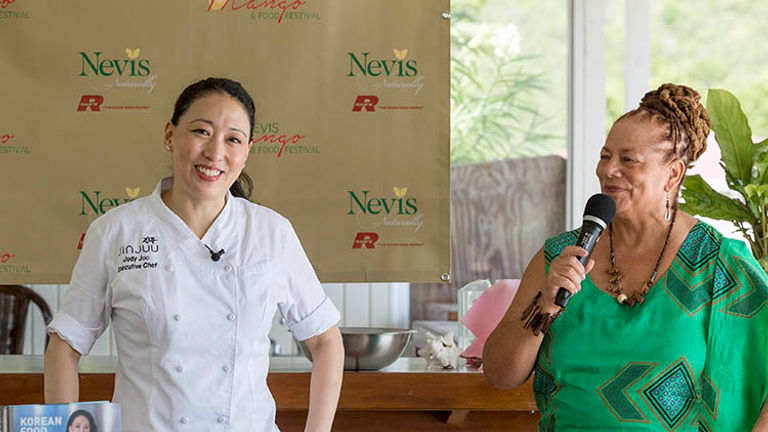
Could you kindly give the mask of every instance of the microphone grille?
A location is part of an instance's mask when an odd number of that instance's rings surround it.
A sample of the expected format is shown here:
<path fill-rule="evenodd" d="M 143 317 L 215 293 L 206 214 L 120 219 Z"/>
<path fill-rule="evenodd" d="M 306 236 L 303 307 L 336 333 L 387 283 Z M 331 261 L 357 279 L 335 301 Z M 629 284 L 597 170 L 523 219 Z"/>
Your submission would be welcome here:
<path fill-rule="evenodd" d="M 604 222 L 606 226 L 609 225 L 615 214 L 616 209 L 615 207 L 615 203 L 611 197 L 604 194 L 599 193 L 590 197 L 585 207 L 584 216 L 590 216 L 598 218 Z"/>

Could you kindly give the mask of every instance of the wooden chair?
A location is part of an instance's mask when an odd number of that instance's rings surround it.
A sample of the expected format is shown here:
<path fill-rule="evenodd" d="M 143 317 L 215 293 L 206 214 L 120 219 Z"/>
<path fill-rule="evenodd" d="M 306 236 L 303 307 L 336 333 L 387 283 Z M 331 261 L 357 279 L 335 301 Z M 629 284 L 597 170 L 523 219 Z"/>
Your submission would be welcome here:
<path fill-rule="evenodd" d="M 30 300 L 39 307 L 46 325 L 52 320 L 52 314 L 49 305 L 42 297 L 27 287 L 20 285 L 0 285 L 0 354 L 16 354 L 21 355 L 23 351 L 23 344 L 26 321 Z M 46 334 L 46 348 L 48 343 L 48 338 Z"/>

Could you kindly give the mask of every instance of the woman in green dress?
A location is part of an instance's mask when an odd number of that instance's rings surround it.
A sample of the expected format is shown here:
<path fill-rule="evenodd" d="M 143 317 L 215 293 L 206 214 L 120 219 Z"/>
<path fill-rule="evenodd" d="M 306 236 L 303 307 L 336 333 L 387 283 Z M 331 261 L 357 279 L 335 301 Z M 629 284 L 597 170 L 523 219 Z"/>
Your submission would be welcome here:
<path fill-rule="evenodd" d="M 616 214 L 585 267 L 577 260 L 587 252 L 575 245 L 578 229 L 548 239 L 526 269 L 516 298 L 486 343 L 483 357 L 486 377 L 496 387 L 509 388 L 523 384 L 534 370 L 534 395 L 542 416 L 539 431 L 768 431 L 768 413 L 762 410 L 768 387 L 768 278 L 743 242 L 725 238 L 710 226 L 677 209 L 677 197 L 686 171 L 705 149 L 711 123 L 696 91 L 685 86 L 666 84 L 646 94 L 639 107 L 616 120 L 600 153 L 596 172 L 602 191 L 616 202 Z M 561 286 L 574 294 L 565 310 L 554 304 L 554 297 Z"/>

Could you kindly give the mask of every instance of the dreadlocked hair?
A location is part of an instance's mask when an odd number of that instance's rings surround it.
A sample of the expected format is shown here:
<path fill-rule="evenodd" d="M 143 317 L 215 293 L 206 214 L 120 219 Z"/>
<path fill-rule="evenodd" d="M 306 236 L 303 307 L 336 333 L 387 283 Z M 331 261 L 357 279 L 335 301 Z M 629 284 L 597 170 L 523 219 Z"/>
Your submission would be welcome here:
<path fill-rule="evenodd" d="M 656 89 L 645 94 L 640 103 L 639 107 L 623 115 L 619 120 L 644 112 L 648 113 L 655 120 L 667 126 L 667 134 L 666 139 L 672 142 L 672 148 L 667 155 L 669 160 L 679 158 L 690 168 L 693 164 L 706 149 L 706 141 L 711 127 L 711 123 L 708 113 L 700 101 L 700 94 L 695 90 L 686 86 L 667 83 Z"/>

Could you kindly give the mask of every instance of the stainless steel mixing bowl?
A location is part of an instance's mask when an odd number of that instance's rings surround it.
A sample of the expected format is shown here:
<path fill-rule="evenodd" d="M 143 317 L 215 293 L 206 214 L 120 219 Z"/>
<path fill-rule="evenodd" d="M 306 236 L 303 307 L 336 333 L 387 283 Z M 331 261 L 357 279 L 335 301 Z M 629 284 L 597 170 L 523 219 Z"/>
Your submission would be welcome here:
<path fill-rule="evenodd" d="M 341 331 L 345 352 L 345 360 L 344 369 L 353 371 L 366 370 L 376 370 L 391 364 L 402 354 L 415 330 L 405 329 L 348 327 L 341 327 Z M 303 342 L 299 342 L 300 349 L 308 359 L 312 360 L 309 350 Z"/>

